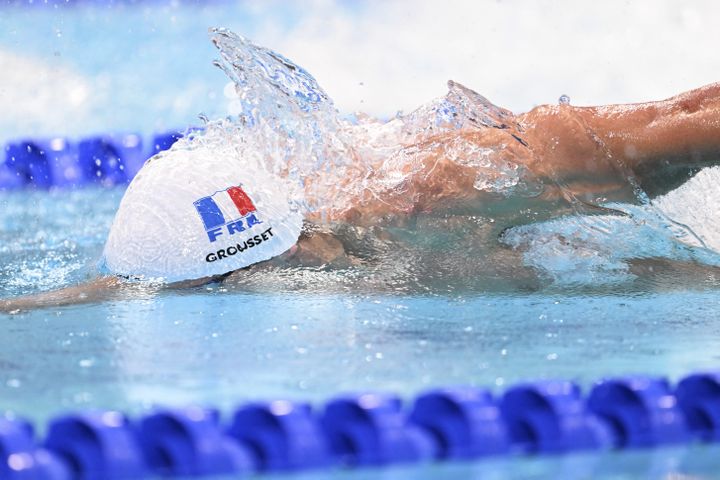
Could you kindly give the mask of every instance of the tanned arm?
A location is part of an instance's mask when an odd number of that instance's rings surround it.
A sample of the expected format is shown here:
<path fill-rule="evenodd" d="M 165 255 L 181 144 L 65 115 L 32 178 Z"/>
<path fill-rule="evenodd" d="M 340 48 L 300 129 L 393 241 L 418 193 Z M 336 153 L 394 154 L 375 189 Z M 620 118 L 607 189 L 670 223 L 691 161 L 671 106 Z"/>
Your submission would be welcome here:
<path fill-rule="evenodd" d="M 597 129 L 602 132 L 611 148 L 618 155 L 622 155 L 636 174 L 642 187 L 651 197 L 665 193 L 679 186 L 703 167 L 720 164 L 720 82 L 661 101 L 638 106 L 632 106 L 624 112 L 622 108 L 597 109 L 596 117 Z M 612 136 L 613 123 L 619 123 L 624 127 Z"/>
<path fill-rule="evenodd" d="M 26 310 L 51 307 L 57 307 L 77 304 L 99 302 L 118 294 L 118 288 L 121 284 L 120 280 L 115 277 L 99 277 L 86 283 L 57 290 L 3 300 L 0 300 L 0 312 L 7 313 L 13 313 Z"/>

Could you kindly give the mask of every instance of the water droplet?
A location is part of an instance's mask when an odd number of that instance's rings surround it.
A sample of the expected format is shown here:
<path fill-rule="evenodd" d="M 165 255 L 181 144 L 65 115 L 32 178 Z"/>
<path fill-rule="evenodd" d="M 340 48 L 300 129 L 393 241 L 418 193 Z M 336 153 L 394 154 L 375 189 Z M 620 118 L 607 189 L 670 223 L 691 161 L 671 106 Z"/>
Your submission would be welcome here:
<path fill-rule="evenodd" d="M 569 105 L 570 103 L 570 98 L 568 95 L 564 94 L 560 96 L 558 102 L 561 105 Z"/>
<path fill-rule="evenodd" d="M 87 358 L 89 359 L 82 359 L 78 362 L 80 367 L 84 368 L 88 368 L 93 366 L 95 364 L 95 360 L 91 358 Z"/>

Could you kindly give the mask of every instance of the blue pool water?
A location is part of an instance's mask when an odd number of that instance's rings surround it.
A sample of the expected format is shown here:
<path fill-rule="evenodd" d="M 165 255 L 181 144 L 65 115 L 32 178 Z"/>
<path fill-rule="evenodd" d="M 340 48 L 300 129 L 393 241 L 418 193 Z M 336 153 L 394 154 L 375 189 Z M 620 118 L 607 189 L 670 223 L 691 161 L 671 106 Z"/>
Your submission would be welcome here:
<path fill-rule="evenodd" d="M 395 391 L 407 398 L 431 386 L 469 384 L 502 389 L 517 381 L 544 378 L 575 379 L 586 388 L 601 377 L 634 373 L 666 375 L 674 380 L 691 371 L 715 369 L 720 361 L 717 346 L 720 341 L 720 298 L 712 288 L 688 288 L 653 291 L 560 294 L 541 290 L 534 293 L 433 292 L 396 295 L 369 291 L 324 292 L 316 285 L 337 280 L 332 272 L 306 271 L 314 280 L 294 289 L 280 283 L 280 290 L 259 284 L 248 287 L 215 285 L 182 290 L 145 290 L 102 303 L 1 315 L 4 333 L 0 337 L 0 396 L 2 407 L 42 423 L 57 412 L 91 407 L 114 408 L 137 414 L 156 405 L 210 404 L 228 410 L 245 399 L 307 399 L 318 403 L 341 391 Z M 0 296 L 7 297 L 70 285 L 92 275 L 122 190 L 87 190 L 71 192 L 0 193 L 0 265 Z M 520 461 L 500 460 L 475 464 L 392 469 L 387 478 L 454 478 L 458 475 L 488 478 L 575 478 L 578 471 L 594 472 L 590 478 L 663 478 L 667 472 L 704 472 L 702 478 L 712 478 L 716 447 L 694 447 L 690 449 Z"/>
<path fill-rule="evenodd" d="M 0 315 L 0 408 L 28 418 L 41 425 L 58 412 L 92 408 L 118 409 L 135 415 L 158 405 L 213 405 L 227 412 L 243 401 L 255 399 L 304 399 L 318 404 L 343 391 L 390 391 L 409 399 L 426 388 L 448 385 L 482 385 L 499 392 L 518 381 L 548 378 L 573 379 L 586 389 L 603 377 L 637 373 L 667 376 L 673 381 L 690 372 L 720 368 L 720 296 L 717 289 L 720 237 L 708 219 L 690 215 L 693 227 L 706 241 L 698 246 L 667 227 L 653 209 L 624 205 L 627 216 L 573 218 L 510 229 L 497 256 L 487 259 L 460 243 L 481 230 L 473 224 L 420 225 L 413 239 L 418 249 L 383 257 L 384 266 L 339 269 L 286 267 L 252 271 L 228 283 L 173 290 L 150 285 L 121 290 L 108 301 Z M 48 90 L 53 82 L 84 87 L 67 96 L 84 100 L 81 106 L 45 99 L 43 115 L 33 117 L 18 108 L 0 118 L 0 141 L 21 136 L 67 135 L 76 137 L 101 131 L 152 131 L 194 124 L 200 111 L 213 119 L 238 110 L 227 78 L 209 64 L 217 54 L 207 40 L 206 27 L 222 24 L 253 37 L 261 22 L 246 5 L 242 15 L 228 15 L 229 2 L 188 3 L 174 2 L 135 6 L 131 2 L 108 2 L 113 7 L 76 5 L 58 10 L 11 7 L 0 11 L 0 51 L 37 61 L 30 65 L 11 60 L 33 78 L 34 68 Z M 0 299 L 48 291 L 92 279 L 124 188 L 0 192 Z M 720 446 L 695 446 L 660 450 L 403 467 L 371 472 L 373 477 L 419 479 L 491 478 L 604 478 L 718 478 Z M 712 205 L 720 170 L 693 187 Z M 686 192 L 672 200 L 695 214 L 697 198 Z M 329 472 L 324 478 L 367 478 L 369 472 Z M 275 18 L 277 23 L 292 22 L 298 6 Z M 501 182 L 517 181 L 510 173 Z M 321 478 L 316 472 L 299 478 Z"/>

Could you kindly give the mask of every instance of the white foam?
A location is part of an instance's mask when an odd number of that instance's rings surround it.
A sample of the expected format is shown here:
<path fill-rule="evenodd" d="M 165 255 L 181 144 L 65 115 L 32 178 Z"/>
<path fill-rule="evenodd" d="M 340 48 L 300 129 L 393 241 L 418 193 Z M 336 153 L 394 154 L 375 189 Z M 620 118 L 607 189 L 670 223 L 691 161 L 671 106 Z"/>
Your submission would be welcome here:
<path fill-rule="evenodd" d="M 525 264 L 537 268 L 549 275 L 559 284 L 599 284 L 623 281 L 631 277 L 628 260 L 640 258 L 658 258 L 720 266 L 720 192 L 717 187 L 720 177 L 720 166 L 704 169 L 682 186 L 655 200 L 649 205 L 611 204 L 605 205 L 618 211 L 619 215 L 572 215 L 549 221 L 512 228 L 504 234 L 502 240 L 508 245 L 523 251 Z"/>
<path fill-rule="evenodd" d="M 716 167 L 705 168 L 683 185 L 663 196 L 657 198 L 651 203 L 671 219 L 679 224 L 688 228 L 691 232 L 679 233 L 681 240 L 693 246 L 703 246 L 720 253 L 720 167 Z"/>

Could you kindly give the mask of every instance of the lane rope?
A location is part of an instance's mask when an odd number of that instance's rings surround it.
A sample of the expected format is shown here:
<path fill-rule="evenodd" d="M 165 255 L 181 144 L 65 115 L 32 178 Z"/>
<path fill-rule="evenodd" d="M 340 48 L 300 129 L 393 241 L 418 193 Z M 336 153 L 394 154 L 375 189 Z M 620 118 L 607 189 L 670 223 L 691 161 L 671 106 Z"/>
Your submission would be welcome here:
<path fill-rule="evenodd" d="M 147 148 L 141 135 L 135 133 L 125 134 L 110 134 L 88 137 L 75 141 L 62 137 L 35 139 L 27 139 L 8 142 L 4 149 L 4 158 L 0 158 L 0 190 L 37 189 L 46 190 L 51 188 L 68 189 L 92 185 L 111 186 L 129 183 L 149 157 L 157 153 L 169 149 L 183 134 L 177 130 L 153 135 Z"/>
<path fill-rule="evenodd" d="M 436 388 L 422 393 L 406 408 L 398 395 L 382 393 L 347 394 L 335 397 L 317 409 L 303 402 L 281 400 L 240 405 L 227 420 L 216 409 L 200 407 L 156 409 L 134 420 L 120 412 L 95 410 L 57 416 L 48 423 L 45 439 L 38 439 L 30 422 L 16 417 L 0 417 L 0 480 L 137 479 L 158 476 L 248 475 L 269 472 L 293 472 L 317 469 L 376 467 L 397 464 L 520 456 L 561 454 L 578 451 L 608 451 L 707 442 L 720 442 L 720 372 L 690 374 L 674 386 L 663 377 L 637 376 L 608 379 L 596 383 L 586 395 L 574 381 L 548 380 L 513 385 L 496 398 L 488 389 L 477 387 Z"/>

